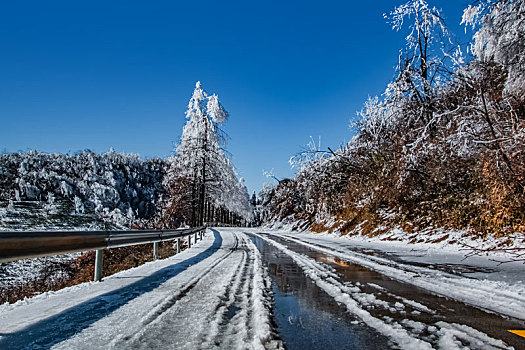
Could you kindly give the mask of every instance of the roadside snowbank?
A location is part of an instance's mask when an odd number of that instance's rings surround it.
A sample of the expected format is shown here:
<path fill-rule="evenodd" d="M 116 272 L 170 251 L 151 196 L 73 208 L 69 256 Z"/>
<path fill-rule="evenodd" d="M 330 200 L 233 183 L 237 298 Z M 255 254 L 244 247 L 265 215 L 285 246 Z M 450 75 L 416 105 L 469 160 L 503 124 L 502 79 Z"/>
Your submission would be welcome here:
<path fill-rule="evenodd" d="M 417 249 L 436 248 L 447 250 L 452 250 L 455 254 L 462 252 L 463 257 L 478 256 L 488 256 L 501 262 L 520 261 L 525 264 L 525 233 L 516 232 L 512 235 L 497 237 L 493 235 L 477 236 L 466 230 L 449 230 L 441 228 L 430 228 L 409 233 L 398 226 L 389 229 L 385 226 L 379 226 L 372 232 L 372 236 L 364 235 L 362 227 L 367 221 L 363 221 L 347 234 L 341 234 L 338 228 L 313 234 L 324 237 L 336 237 L 358 242 L 387 242 L 388 245 L 397 243 L 401 246 L 409 246 Z M 307 223 L 302 220 L 295 220 L 292 216 L 286 218 L 282 221 L 274 221 L 266 224 L 264 228 L 279 231 L 313 233 L 299 228 L 306 227 Z M 337 223 L 332 218 L 322 218 L 327 227 Z"/>

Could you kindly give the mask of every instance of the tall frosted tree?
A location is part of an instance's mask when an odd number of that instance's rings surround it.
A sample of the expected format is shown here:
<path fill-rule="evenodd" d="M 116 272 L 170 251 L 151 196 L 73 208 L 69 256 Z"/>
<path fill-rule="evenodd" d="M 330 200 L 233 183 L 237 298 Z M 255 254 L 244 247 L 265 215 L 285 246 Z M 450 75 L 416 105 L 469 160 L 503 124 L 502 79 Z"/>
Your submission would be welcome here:
<path fill-rule="evenodd" d="M 433 104 L 435 89 L 439 84 L 444 75 L 448 75 L 447 58 L 451 59 L 455 62 L 461 61 L 460 51 L 454 50 L 449 34 L 439 9 L 430 5 L 424 0 L 410 0 L 404 4 L 398 6 L 388 15 L 384 15 L 390 22 L 395 31 L 406 30 L 406 47 L 400 51 L 398 71 L 398 76 L 394 84 L 390 84 L 387 94 L 391 99 L 400 94 L 416 101 L 421 107 L 414 119 L 429 123 L 432 118 Z"/>
<path fill-rule="evenodd" d="M 176 155 L 170 159 L 170 167 L 166 181 L 170 194 L 164 220 L 165 224 L 174 225 L 186 224 L 199 225 L 206 221 L 218 221 L 232 223 L 241 219 L 250 220 L 251 211 L 246 188 L 240 185 L 232 163 L 225 155 L 222 148 L 225 142 L 220 126 L 228 117 L 227 111 L 223 108 L 215 94 L 209 95 L 203 89 L 200 82 L 197 82 L 186 112 L 187 121 L 183 129 L 180 142 L 176 148 Z"/>

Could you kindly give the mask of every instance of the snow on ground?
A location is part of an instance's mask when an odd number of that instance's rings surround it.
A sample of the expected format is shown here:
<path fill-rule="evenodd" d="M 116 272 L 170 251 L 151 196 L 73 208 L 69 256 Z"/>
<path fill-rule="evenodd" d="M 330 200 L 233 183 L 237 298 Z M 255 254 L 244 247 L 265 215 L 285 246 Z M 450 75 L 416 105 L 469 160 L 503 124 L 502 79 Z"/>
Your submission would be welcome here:
<path fill-rule="evenodd" d="M 0 266 L 0 293 L 5 290 L 11 287 L 24 285 L 26 283 L 37 280 L 43 276 L 46 272 L 46 277 L 45 282 L 52 286 L 56 280 L 61 280 L 67 276 L 66 272 L 61 269 L 61 266 L 71 264 L 82 253 L 71 253 L 69 254 L 65 254 L 47 257 L 24 259 L 6 263 L 2 263 Z"/>
<path fill-rule="evenodd" d="M 342 234 L 333 217 L 324 216 L 317 221 L 327 227 L 334 227 L 332 230 L 314 234 L 317 236 L 324 237 L 342 238 L 359 244 L 372 242 L 379 245 L 402 247 L 410 247 L 404 250 L 418 249 L 423 250 L 439 248 L 437 251 L 449 251 L 462 258 L 473 256 L 486 256 L 496 261 L 505 263 L 519 260 L 525 264 L 525 257 L 522 250 L 525 246 L 525 233 L 517 232 L 513 234 L 499 237 L 491 234 L 484 235 L 477 235 L 467 230 L 457 230 L 438 228 L 429 228 L 410 233 L 397 226 L 390 229 L 385 226 L 380 226 L 375 229 L 372 237 L 363 234 L 362 226 L 367 222 L 362 222 L 346 234 Z M 275 221 L 264 226 L 272 231 L 297 232 L 299 227 L 303 227 L 308 223 L 303 220 L 296 220 L 292 217 L 287 217 L 283 222 Z M 393 213 L 383 213 L 382 217 L 387 221 Z M 342 221 L 340 226 L 347 222 Z M 301 232 L 310 233 L 308 231 Z"/>
<path fill-rule="evenodd" d="M 0 348 L 17 348 L 92 349 L 103 348 L 150 349 L 168 345 L 172 348 L 250 348 L 254 349 L 279 348 L 281 343 L 275 340 L 270 325 L 269 280 L 262 266 L 260 253 L 246 235 L 235 230 L 222 229 L 209 231 L 205 239 L 183 252 L 167 259 L 151 262 L 139 267 L 118 273 L 98 282 L 85 283 L 55 292 L 50 292 L 9 305 L 0 305 Z"/>
<path fill-rule="evenodd" d="M 293 251 L 272 239 L 272 235 L 261 235 L 253 232 L 259 237 L 291 257 L 294 261 L 313 282 L 325 292 L 332 297 L 340 304 L 345 306 L 350 313 L 358 317 L 362 322 L 386 336 L 398 346 L 403 349 L 459 349 L 471 348 L 494 349 L 511 349 L 503 341 L 489 337 L 484 333 L 465 325 L 458 324 L 441 321 L 429 325 L 406 318 L 397 321 L 387 316 L 379 317 L 373 316 L 369 310 L 377 307 L 387 309 L 392 313 L 403 312 L 406 306 L 430 313 L 434 313 L 424 305 L 404 298 L 398 298 L 403 302 L 396 302 L 392 305 L 385 301 L 377 299 L 373 294 L 363 293 L 359 283 L 353 284 L 342 282 L 333 269 L 306 256 Z M 286 236 L 289 240 L 291 235 L 280 232 L 279 237 Z M 326 253 L 329 249 L 315 248 Z M 405 318 L 410 316 L 405 313 Z M 466 348 L 465 344 L 470 344 Z"/>
<path fill-rule="evenodd" d="M 208 231 L 206 237 L 191 248 L 170 258 L 147 263 L 142 266 L 115 274 L 99 282 L 89 282 L 54 292 L 49 292 L 11 304 L 0 305 L 0 348 L 32 349 L 37 348 L 70 349 L 132 349 L 173 348 L 274 349 L 283 347 L 271 327 L 271 284 L 263 264 L 261 255 L 246 233 L 254 234 L 291 257 L 304 274 L 363 324 L 388 337 L 393 345 L 405 349 L 463 349 L 466 343 L 469 348 L 508 349 L 505 343 L 469 326 L 442 319 L 428 323 L 416 315 L 434 315 L 437 309 L 423 301 L 411 300 L 391 293 L 378 284 L 343 281 L 331 265 L 294 251 L 274 239 L 279 237 L 369 268 L 393 278 L 464 302 L 523 320 L 525 313 L 525 297 L 519 283 L 512 286 L 503 280 L 483 279 L 484 269 L 491 261 L 476 260 L 479 270 L 472 279 L 464 268 L 457 273 L 448 271 L 451 264 L 437 268 L 443 256 L 450 256 L 453 261 L 460 261 L 453 251 L 410 250 L 402 245 L 362 241 L 358 242 L 311 234 L 272 231 L 268 234 L 258 234 L 267 231 L 258 229 L 222 229 Z"/>
<path fill-rule="evenodd" d="M 519 319 L 525 321 L 525 270 L 520 262 L 501 264 L 483 256 L 476 256 L 465 258 L 465 252 L 452 247 L 438 247 L 427 244 L 419 244 L 409 245 L 405 242 L 370 240 L 360 237 L 350 239 L 306 232 L 268 231 L 323 252 L 349 261 L 376 271 L 389 277 L 474 306 Z"/>

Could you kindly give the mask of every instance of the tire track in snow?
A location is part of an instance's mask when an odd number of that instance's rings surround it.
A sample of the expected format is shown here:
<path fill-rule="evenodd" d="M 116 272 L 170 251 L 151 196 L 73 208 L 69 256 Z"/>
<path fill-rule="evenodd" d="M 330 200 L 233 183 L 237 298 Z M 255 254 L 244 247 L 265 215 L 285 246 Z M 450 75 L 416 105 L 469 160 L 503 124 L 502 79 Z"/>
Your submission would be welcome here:
<path fill-rule="evenodd" d="M 154 322 L 160 318 L 181 299 L 187 295 L 197 284 L 200 281 L 216 268 L 232 254 L 237 248 L 239 240 L 237 235 L 235 233 L 234 236 L 235 242 L 233 247 L 227 252 L 210 263 L 210 266 L 192 279 L 173 295 L 163 300 L 159 301 L 147 315 L 142 319 L 142 328 L 146 328 L 150 324 Z M 139 333 L 133 333 L 125 336 L 120 336 L 111 342 L 110 346 L 119 347 L 119 344 L 135 340 Z"/>
<path fill-rule="evenodd" d="M 246 235 L 242 234 L 243 267 L 242 272 L 235 277 L 227 302 L 221 305 L 219 313 L 216 318 L 220 320 L 215 328 L 208 334 L 207 342 L 203 344 L 203 348 L 210 348 L 239 349 L 243 348 L 262 349 L 279 349 L 283 347 L 281 341 L 277 340 L 275 335 L 270 326 L 270 311 L 271 305 L 269 296 L 271 283 L 262 265 L 260 254 L 254 244 Z"/>
<path fill-rule="evenodd" d="M 224 323 L 223 333 L 221 335 L 223 342 L 224 348 L 238 348 L 243 345 L 234 341 L 242 339 L 242 343 L 250 339 L 254 337 L 251 331 L 252 327 L 243 327 L 243 325 L 249 325 L 252 323 L 252 313 L 250 299 L 253 294 L 252 285 L 252 281 L 255 274 L 256 273 L 254 263 L 254 251 L 248 247 L 248 241 L 245 235 L 244 238 L 244 245 L 249 253 L 243 276 L 242 277 L 234 296 L 235 303 L 232 305 L 238 308 L 231 318 Z M 238 335 L 238 337 L 233 337 L 234 333 Z"/>
<path fill-rule="evenodd" d="M 119 344 L 116 348 L 149 349 L 168 345 L 173 348 L 204 349 L 216 348 L 225 349 L 237 348 L 250 349 L 274 349 L 280 347 L 280 342 L 275 340 L 270 325 L 270 317 L 269 304 L 262 300 L 265 296 L 260 285 L 264 271 L 261 265 L 256 265 L 257 257 L 253 245 L 243 233 L 225 231 L 224 234 L 231 234 L 237 237 L 238 242 L 221 261 L 215 264 L 180 298 L 133 337 Z M 227 315 L 232 308 L 238 308 L 231 319 Z M 264 310 L 258 309 L 261 304 Z"/>
<path fill-rule="evenodd" d="M 223 334 L 226 328 L 229 317 L 229 314 L 235 305 L 237 295 L 241 287 L 242 280 L 246 278 L 247 271 L 249 264 L 248 259 L 248 255 L 244 250 L 244 241 L 239 249 L 242 251 L 242 259 L 238 266 L 237 271 L 234 275 L 231 283 L 227 287 L 224 294 L 221 299 L 222 303 L 218 305 L 213 316 L 213 320 L 210 320 L 211 322 L 210 328 L 207 333 L 203 334 L 203 345 L 218 346 L 222 343 L 221 339 L 225 337 Z"/>

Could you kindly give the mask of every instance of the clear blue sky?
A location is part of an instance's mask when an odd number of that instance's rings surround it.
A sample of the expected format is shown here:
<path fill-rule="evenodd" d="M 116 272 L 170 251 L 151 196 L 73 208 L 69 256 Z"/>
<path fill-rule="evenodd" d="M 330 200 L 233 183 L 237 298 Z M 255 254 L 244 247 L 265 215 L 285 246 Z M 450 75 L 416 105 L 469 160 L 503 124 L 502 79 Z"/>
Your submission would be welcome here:
<path fill-rule="evenodd" d="M 106 152 L 112 147 L 119 152 L 137 153 L 145 157 L 165 157 L 173 151 L 173 143 L 179 139 L 185 119 L 184 113 L 196 81 L 200 80 L 208 92 L 218 94 L 221 102 L 230 113 L 230 119 L 224 127 L 231 138 L 228 147 L 239 174 L 245 178 L 250 191 L 259 190 L 266 180 L 261 171 L 273 169 L 278 178 L 293 175 L 288 163 L 289 157 L 300 150 L 312 137 L 322 136 L 322 146 L 337 147 L 350 139 L 349 121 L 361 107 L 369 95 L 379 94 L 393 77 L 399 49 L 403 46 L 403 35 L 392 31 L 381 15 L 402 2 L 396 1 L 237 1 L 39 1 L 4 1 L 0 18 L 0 151 L 14 152 L 35 149 L 47 152 L 73 152 L 88 148 L 97 152 Z M 460 32 L 459 21 L 467 0 L 432 2 L 442 9 L 452 31 Z"/>

